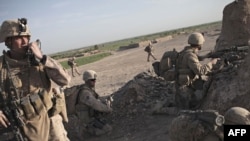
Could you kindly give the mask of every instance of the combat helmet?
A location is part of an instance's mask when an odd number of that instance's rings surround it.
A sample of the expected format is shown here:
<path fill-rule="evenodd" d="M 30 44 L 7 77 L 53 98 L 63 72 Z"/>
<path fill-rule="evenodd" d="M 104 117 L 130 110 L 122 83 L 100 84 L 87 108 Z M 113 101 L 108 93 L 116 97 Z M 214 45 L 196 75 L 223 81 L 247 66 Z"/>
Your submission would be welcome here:
<path fill-rule="evenodd" d="M 242 125 L 250 125 L 250 113 L 247 109 L 240 107 L 233 107 L 231 108 L 226 111 L 224 116 L 225 120 L 225 124 L 233 125 L 237 124 Z"/>
<path fill-rule="evenodd" d="M 7 37 L 20 36 L 31 36 L 31 34 L 29 28 L 27 24 L 27 19 L 25 18 L 20 18 L 22 19 L 8 20 L 4 21 L 1 26 L 0 31 L 0 43 L 5 42 L 5 41 Z"/>
<path fill-rule="evenodd" d="M 95 71 L 91 70 L 86 70 L 83 74 L 83 80 L 86 81 L 90 79 L 96 79 L 97 75 Z"/>
<path fill-rule="evenodd" d="M 188 44 L 193 45 L 202 45 L 205 41 L 204 37 L 201 33 L 195 32 L 191 34 L 188 39 Z"/>

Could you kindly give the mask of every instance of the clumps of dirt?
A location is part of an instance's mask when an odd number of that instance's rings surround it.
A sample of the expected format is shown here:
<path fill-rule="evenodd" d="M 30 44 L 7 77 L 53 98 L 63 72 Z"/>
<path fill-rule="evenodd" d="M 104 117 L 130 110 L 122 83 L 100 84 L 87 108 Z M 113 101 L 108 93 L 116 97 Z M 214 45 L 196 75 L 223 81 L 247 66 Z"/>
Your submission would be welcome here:
<path fill-rule="evenodd" d="M 245 108 L 250 109 L 250 103 L 245 99 L 249 99 L 250 95 L 250 90 L 249 86 L 250 82 L 249 77 L 249 73 L 250 57 L 242 54 L 243 53 L 239 52 L 239 55 L 243 55 L 243 58 L 229 62 L 228 61 L 229 64 L 223 67 L 222 71 L 220 71 L 212 75 L 212 82 L 208 91 L 207 96 L 202 104 L 202 109 L 215 109 L 219 111 L 220 113 L 224 113 L 225 111 L 231 107 L 236 106 L 240 106 Z M 222 60 L 227 58 L 221 58 Z M 234 52 L 235 54 L 238 52 Z"/>
<path fill-rule="evenodd" d="M 250 58 L 248 54 L 249 50 L 250 32 L 250 0 L 238 0 L 231 3 L 224 7 L 223 13 L 223 17 L 221 33 L 216 43 L 215 49 L 216 51 L 221 50 L 230 49 L 222 56 L 220 56 L 221 60 L 226 65 L 222 65 L 222 71 L 217 73 L 212 76 L 213 80 L 207 94 L 207 96 L 202 104 L 202 109 L 213 109 L 217 110 L 223 114 L 227 109 L 233 106 L 240 106 L 245 108 L 250 109 L 250 102 L 246 100 L 250 98 L 250 88 L 249 86 L 250 82 L 249 75 Z M 238 47 L 237 49 L 233 49 L 233 47 Z"/>
<path fill-rule="evenodd" d="M 147 72 L 142 72 L 137 75 L 131 80 L 118 90 L 117 92 L 113 93 L 114 95 L 113 100 L 114 98 L 113 105 L 113 111 L 111 119 L 114 122 L 113 125 L 118 126 L 122 132 L 126 133 L 133 132 L 137 131 L 141 129 L 145 126 L 146 119 L 153 114 L 157 114 L 158 110 L 164 107 L 174 106 L 174 95 L 175 91 L 173 82 L 166 82 L 163 78 L 155 76 L 154 74 Z"/>

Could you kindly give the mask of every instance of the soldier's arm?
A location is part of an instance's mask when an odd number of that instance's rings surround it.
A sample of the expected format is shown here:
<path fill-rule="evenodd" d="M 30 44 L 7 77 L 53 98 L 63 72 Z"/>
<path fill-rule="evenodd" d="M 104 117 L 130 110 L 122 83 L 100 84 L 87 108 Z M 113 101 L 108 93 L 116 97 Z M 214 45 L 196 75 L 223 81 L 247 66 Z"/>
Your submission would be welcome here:
<path fill-rule="evenodd" d="M 195 74 L 200 75 L 205 75 L 210 72 L 211 72 L 212 67 L 212 63 L 208 63 L 203 65 L 200 63 L 197 55 L 193 53 L 192 53 L 188 56 L 187 60 L 188 58 L 188 65 L 189 67 Z"/>
<path fill-rule="evenodd" d="M 81 90 L 79 94 L 79 103 L 82 103 L 92 108 L 97 111 L 102 112 L 103 112 L 107 113 L 112 112 L 112 108 L 108 107 L 107 105 L 103 103 L 99 100 L 95 98 L 91 92 L 87 90 Z"/>
<path fill-rule="evenodd" d="M 61 86 L 68 85 L 71 79 L 71 78 L 67 71 L 55 60 L 48 56 L 44 55 L 44 56 L 41 62 L 44 64 L 46 72 L 47 72 L 48 77 L 52 80 L 57 84 Z"/>

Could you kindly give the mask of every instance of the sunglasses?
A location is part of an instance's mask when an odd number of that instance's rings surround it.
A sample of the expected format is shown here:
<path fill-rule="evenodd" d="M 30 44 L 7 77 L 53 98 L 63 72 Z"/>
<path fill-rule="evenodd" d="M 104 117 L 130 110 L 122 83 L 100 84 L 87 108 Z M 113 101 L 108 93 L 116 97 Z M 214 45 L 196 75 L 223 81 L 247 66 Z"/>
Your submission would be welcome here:
<path fill-rule="evenodd" d="M 96 79 L 88 79 L 91 81 L 96 81 Z"/>

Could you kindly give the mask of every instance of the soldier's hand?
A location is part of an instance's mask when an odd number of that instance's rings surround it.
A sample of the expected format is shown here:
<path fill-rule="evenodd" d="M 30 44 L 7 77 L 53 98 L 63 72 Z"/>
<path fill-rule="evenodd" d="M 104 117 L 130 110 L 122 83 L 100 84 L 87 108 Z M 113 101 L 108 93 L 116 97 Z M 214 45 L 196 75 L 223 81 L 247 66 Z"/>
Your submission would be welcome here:
<path fill-rule="evenodd" d="M 38 43 L 36 42 L 31 42 L 29 45 L 29 47 L 32 51 L 36 58 L 38 58 L 40 61 L 43 57 L 43 55 Z"/>
<path fill-rule="evenodd" d="M 2 126 L 6 128 L 10 125 L 10 123 L 6 116 L 4 115 L 3 111 L 0 110 L 0 126 Z"/>
<path fill-rule="evenodd" d="M 216 64 L 219 59 L 220 61 L 220 58 L 215 58 L 210 61 L 212 65 L 215 65 Z"/>

